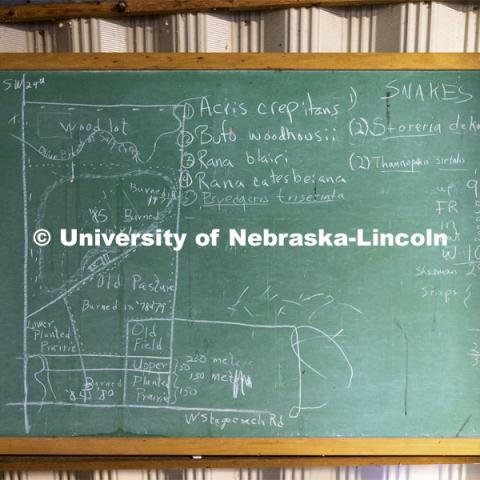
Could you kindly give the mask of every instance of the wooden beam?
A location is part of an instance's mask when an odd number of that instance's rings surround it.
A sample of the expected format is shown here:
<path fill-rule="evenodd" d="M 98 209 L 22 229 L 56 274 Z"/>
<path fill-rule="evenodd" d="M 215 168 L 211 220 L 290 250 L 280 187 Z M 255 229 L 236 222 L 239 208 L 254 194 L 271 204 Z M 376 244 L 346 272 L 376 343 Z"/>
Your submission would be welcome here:
<path fill-rule="evenodd" d="M 442 457 L 435 456 L 417 457 L 419 456 L 383 457 L 270 457 L 203 457 L 197 460 L 190 457 L 173 457 L 133 456 L 116 457 L 106 456 L 0 456 L 0 471 L 13 471 L 80 470 L 140 469 L 175 469 L 198 468 L 225 468 L 229 469 L 242 468 L 303 468 L 359 466 L 400 465 L 451 464 L 463 464 L 480 463 L 480 456 Z"/>
<path fill-rule="evenodd" d="M 407 0 L 100 0 L 75 3 L 54 3 L 15 5 L 0 7 L 0 23 L 39 21 L 55 21 L 64 19 L 100 17 L 123 17 L 133 15 L 144 15 L 155 14 L 162 15 L 192 12 L 202 12 L 256 10 L 319 6 L 327 7 L 394 4 L 403 3 Z M 468 0 L 449 0 L 450 2 L 467 3 Z M 409 0 L 415 2 L 431 2 L 431 0 Z"/>
<path fill-rule="evenodd" d="M 318 54 L 261 53 L 239 54 L 208 53 L 204 54 L 188 53 L 176 54 L 154 53 L 150 54 L 116 53 L 81 54 L 77 53 L 53 54 L 23 54 L 8 53 L 0 55 L 0 70 L 19 70 L 23 71 L 46 70 L 433 70 L 480 70 L 480 53 L 414 53 L 410 54 L 396 53 L 382 53 L 368 54 L 362 53 Z"/>
<path fill-rule="evenodd" d="M 480 456 L 480 438 L 325 438 L 197 438 L 127 437 L 0 437 L 0 455 L 108 455 L 115 456 L 126 455 L 143 456 L 147 455 L 204 456 L 303 456 L 435 456 Z"/>

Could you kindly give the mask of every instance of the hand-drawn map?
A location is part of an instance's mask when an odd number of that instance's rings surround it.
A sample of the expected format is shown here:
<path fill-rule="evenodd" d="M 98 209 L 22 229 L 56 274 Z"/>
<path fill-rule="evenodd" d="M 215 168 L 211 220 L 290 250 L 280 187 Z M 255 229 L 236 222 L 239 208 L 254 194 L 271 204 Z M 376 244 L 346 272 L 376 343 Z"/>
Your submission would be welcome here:
<path fill-rule="evenodd" d="M 457 83 L 457 93 L 470 92 L 465 103 L 397 96 L 387 99 L 387 121 L 382 90 L 401 91 L 391 73 L 377 75 L 378 91 L 372 91 L 363 75 L 353 80 L 339 71 L 336 83 L 318 83 L 320 73 L 285 74 L 282 78 L 266 72 L 246 75 L 177 73 L 2 74 L 2 95 L 11 105 L 2 119 L 8 141 L 2 162 L 13 162 L 23 201 L 23 305 L 23 327 L 13 368 L 22 373 L 21 388 L 8 390 L 1 413 L 22 414 L 22 435 L 88 434 L 198 436 L 282 436 L 389 435 L 447 434 L 462 424 L 467 409 L 471 417 L 465 431 L 478 435 L 480 410 L 456 406 L 455 393 L 441 380 L 442 360 L 431 369 L 427 364 L 445 336 L 452 336 L 451 322 L 464 318 L 455 335 L 470 347 L 450 357 L 449 372 L 457 369 L 478 380 L 478 367 L 472 367 L 477 316 L 471 314 L 478 306 L 478 260 L 472 258 L 478 235 L 470 226 L 475 214 L 478 142 L 471 131 L 462 133 L 466 146 L 451 144 L 459 137 L 447 127 L 479 100 L 480 86 L 469 78 Z M 349 232 L 353 227 L 457 231 L 455 257 L 449 249 L 386 249 L 283 247 L 231 247 L 222 235 L 218 247 L 200 247 L 192 241 L 196 234 L 214 229 L 246 228 L 250 231 L 306 232 L 321 228 Z M 139 233 L 159 231 L 189 235 L 183 248 L 131 246 L 62 246 L 58 240 L 60 229 L 75 229 L 82 232 Z M 431 388 L 447 390 L 455 416 L 442 427 L 433 427 L 443 408 L 421 423 L 426 411 L 418 406 Z M 428 116 L 410 107 L 430 107 L 435 117 L 421 131 L 408 129 L 411 122 L 425 123 Z M 52 243 L 40 248 L 31 239 L 38 228 L 52 232 Z M 21 327 L 21 317 L 1 319 L 8 329 Z M 418 86 L 424 81 L 410 74 Z"/>

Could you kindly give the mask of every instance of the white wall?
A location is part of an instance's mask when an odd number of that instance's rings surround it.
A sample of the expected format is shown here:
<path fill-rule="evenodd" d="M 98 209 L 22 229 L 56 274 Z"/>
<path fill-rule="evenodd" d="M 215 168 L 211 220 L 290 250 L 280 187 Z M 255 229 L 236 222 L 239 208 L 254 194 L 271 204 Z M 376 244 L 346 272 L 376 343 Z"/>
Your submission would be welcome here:
<path fill-rule="evenodd" d="M 412 52 L 480 51 L 480 13 L 477 2 L 459 4 L 434 2 L 404 4 L 392 6 L 330 8 L 303 8 L 264 13 L 194 14 L 129 18 L 122 20 L 74 20 L 55 23 L 46 23 L 0 26 L 0 51 L 31 52 L 73 51 L 78 52 L 98 52 L 102 51 L 133 52 L 171 51 L 186 52 L 240 52 L 275 51 L 306 52 L 364 52 L 387 51 Z"/>
<path fill-rule="evenodd" d="M 22 472 L 4 473 L 5 480 L 476 480 L 480 479 L 480 465 L 442 465 L 433 465 L 431 466 L 407 466 L 347 468 L 286 469 L 242 470 L 234 470 L 216 469 L 208 470 L 196 469 L 163 471 L 159 470 L 129 471 L 125 470 L 88 472 Z"/>

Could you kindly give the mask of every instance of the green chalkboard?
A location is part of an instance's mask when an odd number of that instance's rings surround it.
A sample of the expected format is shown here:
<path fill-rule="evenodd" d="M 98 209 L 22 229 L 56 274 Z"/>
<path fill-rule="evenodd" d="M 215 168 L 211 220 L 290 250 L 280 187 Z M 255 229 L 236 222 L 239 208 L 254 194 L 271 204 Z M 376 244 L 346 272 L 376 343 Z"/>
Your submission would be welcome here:
<path fill-rule="evenodd" d="M 0 74 L 1 199 L 0 435 L 70 436 L 89 435 L 198 437 L 480 437 L 480 174 L 480 77 L 478 72 L 330 72 L 177 71 L 173 72 L 4 72 Z M 388 242 L 401 232 L 412 242 L 432 245 L 360 246 L 359 229 L 367 240 L 381 237 Z M 129 239 L 146 233 L 163 245 L 107 245 L 109 237 L 121 233 Z M 45 237 L 33 235 L 41 228 L 51 232 L 50 244 L 37 246 Z M 93 244 L 85 234 L 96 234 L 103 242 Z"/>

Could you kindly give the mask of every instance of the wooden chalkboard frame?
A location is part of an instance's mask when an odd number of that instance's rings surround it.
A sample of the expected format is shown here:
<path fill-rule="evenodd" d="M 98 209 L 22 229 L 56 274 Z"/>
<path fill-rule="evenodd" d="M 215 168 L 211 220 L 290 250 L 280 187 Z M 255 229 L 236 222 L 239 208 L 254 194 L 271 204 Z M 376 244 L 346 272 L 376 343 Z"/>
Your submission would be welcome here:
<path fill-rule="evenodd" d="M 230 466 L 307 466 L 359 464 L 424 463 L 480 463 L 480 438 L 204 438 L 118 437 L 0 437 L 0 469 L 31 468 L 94 468 L 127 466 L 133 468 L 160 467 L 164 468 Z M 374 54 L 165 54 L 161 53 L 147 54 L 101 53 L 97 54 L 0 54 L 0 70 L 30 71 L 35 70 L 290 70 L 415 70 L 429 71 L 450 70 L 480 70 L 480 54 L 447 53 L 415 54 L 382 53 Z M 202 456 L 202 460 L 192 460 L 197 456 Z"/>
<path fill-rule="evenodd" d="M 52 21 L 64 19 L 97 17 L 102 18 L 119 18 L 138 15 L 163 15 L 185 13 L 238 11 L 269 10 L 286 8 L 329 7 L 361 6 L 370 5 L 376 6 L 400 4 L 405 0 L 161 0 L 101 0 L 93 1 L 88 1 L 68 3 L 49 2 L 42 4 L 32 4 L 0 6 L 0 23 L 43 21 Z M 418 3 L 431 3 L 433 0 L 409 0 Z M 458 3 L 468 3 L 468 0 L 449 0 Z"/>
<path fill-rule="evenodd" d="M 57 71 L 62 70 L 230 70 L 346 70 L 350 71 L 371 70 L 417 70 L 427 71 L 450 70 L 480 70 L 480 54 L 476 53 L 303 53 L 186 53 L 59 53 L 40 54 L 20 53 L 0 53 L 0 70 L 18 70 L 22 71 L 43 70 Z"/>

